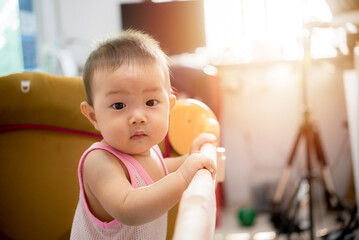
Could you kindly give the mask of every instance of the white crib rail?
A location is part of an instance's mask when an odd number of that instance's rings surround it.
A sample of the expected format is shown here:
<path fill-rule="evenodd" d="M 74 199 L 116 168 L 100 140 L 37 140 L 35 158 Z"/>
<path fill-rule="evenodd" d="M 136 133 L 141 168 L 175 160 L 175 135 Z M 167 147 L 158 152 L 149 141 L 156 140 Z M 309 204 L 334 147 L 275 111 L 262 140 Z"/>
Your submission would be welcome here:
<path fill-rule="evenodd" d="M 216 208 L 215 189 L 215 182 L 208 171 L 204 169 L 198 171 L 182 196 L 177 218 L 173 240 L 208 240 L 213 239 L 215 227 Z M 217 151 L 215 146 L 211 144 L 205 144 L 201 149 L 201 153 L 209 157 L 217 164 Z"/>

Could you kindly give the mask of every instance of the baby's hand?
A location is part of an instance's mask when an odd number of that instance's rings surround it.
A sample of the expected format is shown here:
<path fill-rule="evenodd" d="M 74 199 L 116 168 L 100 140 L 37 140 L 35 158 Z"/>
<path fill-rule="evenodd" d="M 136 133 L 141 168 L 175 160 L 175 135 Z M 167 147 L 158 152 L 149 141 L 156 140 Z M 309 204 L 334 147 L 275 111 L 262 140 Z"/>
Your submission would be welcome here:
<path fill-rule="evenodd" d="M 182 174 L 188 185 L 198 170 L 202 169 L 206 169 L 211 173 L 212 177 L 212 179 L 215 179 L 216 170 L 216 166 L 213 161 L 213 160 L 206 156 L 200 153 L 193 153 L 186 159 L 177 171 L 178 171 Z"/>
<path fill-rule="evenodd" d="M 210 143 L 216 146 L 217 146 L 217 139 L 215 135 L 211 133 L 201 133 L 192 143 L 190 151 L 190 154 L 194 153 L 198 153 L 203 145 L 207 143 Z"/>

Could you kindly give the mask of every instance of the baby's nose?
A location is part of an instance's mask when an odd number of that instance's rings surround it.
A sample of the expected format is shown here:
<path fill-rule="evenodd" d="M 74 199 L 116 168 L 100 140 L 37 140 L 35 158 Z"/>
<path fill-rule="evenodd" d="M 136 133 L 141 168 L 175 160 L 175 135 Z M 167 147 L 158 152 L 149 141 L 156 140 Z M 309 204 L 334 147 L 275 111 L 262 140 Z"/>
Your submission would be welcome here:
<path fill-rule="evenodd" d="M 132 116 L 129 121 L 130 126 L 131 125 L 142 124 L 146 124 L 147 122 L 147 120 L 145 116 L 142 112 L 138 111 L 136 111 Z"/>

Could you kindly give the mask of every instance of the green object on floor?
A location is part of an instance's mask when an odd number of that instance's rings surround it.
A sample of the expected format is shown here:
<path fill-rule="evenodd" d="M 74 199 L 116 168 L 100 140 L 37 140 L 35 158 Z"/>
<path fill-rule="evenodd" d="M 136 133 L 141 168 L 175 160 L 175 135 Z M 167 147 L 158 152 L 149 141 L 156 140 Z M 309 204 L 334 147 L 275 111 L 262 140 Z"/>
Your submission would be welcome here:
<path fill-rule="evenodd" d="M 237 214 L 238 220 L 240 221 L 241 225 L 246 226 L 252 226 L 254 221 L 256 217 L 256 213 L 255 210 L 250 207 L 244 207 L 239 210 Z"/>

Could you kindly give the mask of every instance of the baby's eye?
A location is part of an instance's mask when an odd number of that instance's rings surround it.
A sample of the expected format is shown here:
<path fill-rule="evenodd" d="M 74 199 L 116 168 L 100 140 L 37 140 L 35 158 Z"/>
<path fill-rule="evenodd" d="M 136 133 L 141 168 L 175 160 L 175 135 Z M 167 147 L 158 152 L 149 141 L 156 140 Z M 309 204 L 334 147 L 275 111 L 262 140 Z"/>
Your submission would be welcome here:
<path fill-rule="evenodd" d="M 146 102 L 146 105 L 149 106 L 154 106 L 158 104 L 158 101 L 156 100 L 150 100 Z"/>
<path fill-rule="evenodd" d="M 123 103 L 119 102 L 118 103 L 114 103 L 112 106 L 114 109 L 119 110 L 124 108 L 127 106 Z"/>

